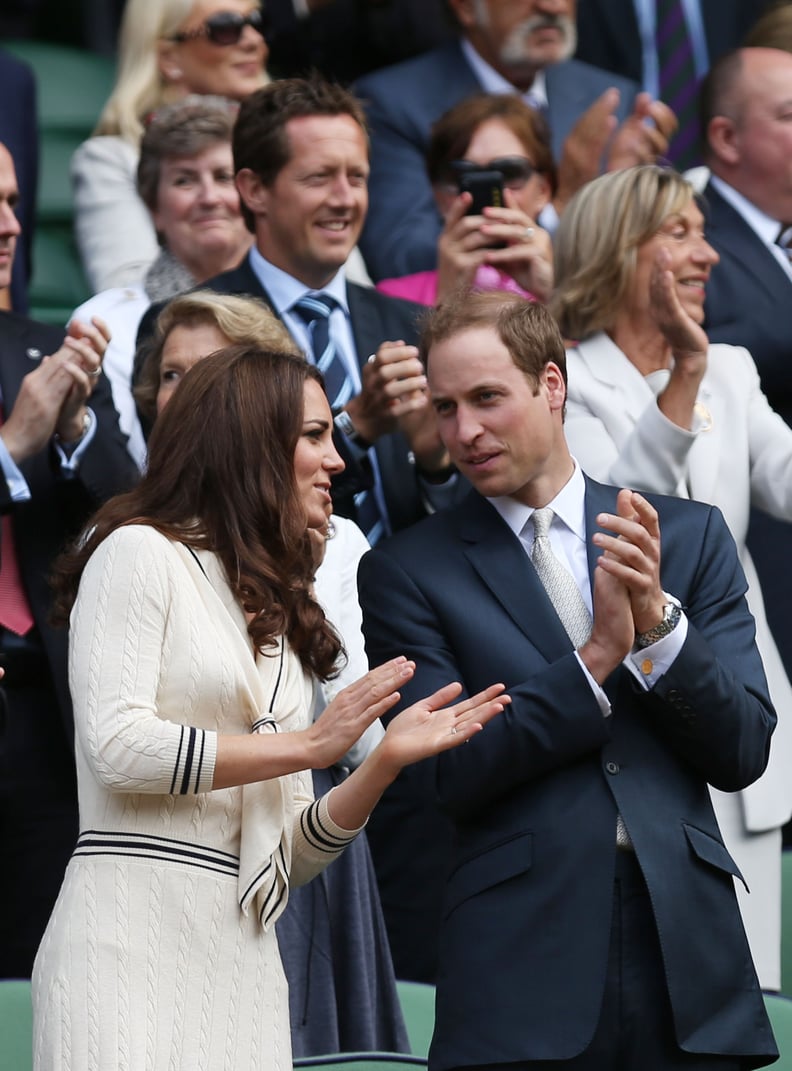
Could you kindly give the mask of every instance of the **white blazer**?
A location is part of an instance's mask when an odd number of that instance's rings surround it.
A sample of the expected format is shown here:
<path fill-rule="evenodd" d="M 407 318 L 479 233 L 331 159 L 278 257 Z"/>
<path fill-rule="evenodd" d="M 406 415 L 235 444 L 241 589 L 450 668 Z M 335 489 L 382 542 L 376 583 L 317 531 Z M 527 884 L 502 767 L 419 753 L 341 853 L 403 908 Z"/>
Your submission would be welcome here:
<path fill-rule="evenodd" d="M 645 378 L 608 336 L 601 332 L 567 351 L 569 386 L 565 431 L 570 448 L 586 473 L 603 482 L 696 499 L 719 506 L 738 547 L 749 585 L 748 602 L 757 624 L 757 641 L 778 715 L 767 771 L 758 781 L 740 794 L 746 831 L 759 832 L 783 825 L 792 815 L 792 689 L 768 626 L 756 572 L 745 544 L 752 504 L 779 518 L 792 521 L 792 429 L 771 409 L 761 389 L 754 361 L 745 349 L 726 345 L 710 346 L 707 371 L 699 390 L 695 428 L 689 432 L 668 421 L 655 402 L 671 374 L 664 370 Z"/>

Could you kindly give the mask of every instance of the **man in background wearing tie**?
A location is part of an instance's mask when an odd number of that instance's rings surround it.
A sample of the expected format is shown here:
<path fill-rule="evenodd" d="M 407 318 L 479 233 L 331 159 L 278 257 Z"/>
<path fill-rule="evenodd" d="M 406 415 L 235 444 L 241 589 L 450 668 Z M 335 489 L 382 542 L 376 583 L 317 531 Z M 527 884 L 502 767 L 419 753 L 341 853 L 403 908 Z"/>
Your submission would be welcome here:
<path fill-rule="evenodd" d="M 474 486 L 466 500 L 366 554 L 358 571 L 367 650 L 374 663 L 398 649 L 416 660 L 415 689 L 430 687 L 434 680 L 459 679 L 471 694 L 485 678 L 504 681 L 512 702 L 496 724 L 456 753 L 422 765 L 394 785 L 390 832 L 406 905 L 421 897 L 427 873 L 421 838 L 438 801 L 454 830 L 440 926 L 436 1026 L 429 1062 L 430 1071 L 494 1068 L 647 1071 L 732 1071 L 771 1063 L 776 1051 L 735 898 L 736 866 L 722 843 L 706 784 L 734 791 L 761 775 L 775 718 L 767 693 L 736 549 L 718 510 L 701 504 L 604 487 L 586 478 L 569 453 L 564 436 L 565 349 L 557 328 L 545 308 L 491 292 L 438 307 L 423 334 L 430 394 L 450 456 Z M 435 857 L 449 847 L 438 839 Z"/>
<path fill-rule="evenodd" d="M 576 58 L 634 80 L 646 91 L 669 104 L 680 124 L 667 155 L 682 170 L 701 162 L 700 148 L 695 139 L 698 129 L 696 90 L 710 66 L 728 51 L 739 46 L 771 0 L 581 0 L 577 16 L 578 42 Z"/>
<path fill-rule="evenodd" d="M 342 454 L 367 477 L 368 486 L 355 496 L 355 509 L 351 513 L 371 542 L 424 516 L 427 503 L 436 508 L 454 499 L 458 481 L 437 434 L 434 417 L 426 402 L 424 369 L 418 357 L 416 320 L 423 308 L 346 281 L 343 267 L 358 239 L 368 209 L 368 142 L 364 116 L 358 100 L 344 89 L 316 79 L 283 79 L 272 83 L 248 97 L 241 106 L 233 134 L 234 161 L 245 220 L 255 235 L 255 245 L 241 266 L 203 284 L 220 292 L 241 293 L 263 298 L 284 323 L 297 343 L 323 370 Z"/>
<path fill-rule="evenodd" d="M 452 107 L 474 93 L 518 93 L 547 119 L 558 166 L 558 185 L 553 204 L 540 215 L 540 224 L 551 231 L 564 205 L 583 184 L 598 175 L 603 164 L 609 169 L 652 161 L 664 154 L 676 120 L 666 105 L 638 92 L 637 84 L 570 58 L 575 49 L 575 0 L 447 0 L 459 27 L 459 40 L 361 78 L 354 87 L 366 106 L 372 133 L 371 211 L 360 244 L 370 274 L 375 280 L 436 268 L 436 243 L 442 226 L 424 164 L 433 123 Z"/>
<path fill-rule="evenodd" d="M 774 410 L 792 426 L 792 337 L 789 311 L 792 300 L 792 264 L 788 245 L 792 222 L 792 54 L 777 49 L 745 48 L 726 54 L 711 69 L 701 88 L 702 129 L 711 178 L 703 194 L 707 205 L 706 236 L 721 257 L 707 283 L 703 325 L 711 343 L 721 342 L 747 347 L 757 365 L 763 390 Z M 756 510 L 752 515 L 748 542 L 764 591 L 768 619 L 788 674 L 792 676 L 792 626 L 788 609 L 792 600 L 792 574 L 788 567 L 792 537 L 791 526 Z"/>
<path fill-rule="evenodd" d="M 4 875 L 0 885 L 0 977 L 30 977 L 35 952 L 53 906 L 77 835 L 77 796 L 73 752 L 73 723 L 67 676 L 67 639 L 65 630 L 52 628 L 48 620 L 51 601 L 49 577 L 55 557 L 103 500 L 135 483 L 137 471 L 128 453 L 101 364 L 107 341 L 104 325 L 72 323 L 64 340 L 64 331 L 9 312 L 0 312 L 0 388 L 2 404 L 0 434 L 0 512 L 2 516 L 2 541 L 0 545 L 0 650 L 5 668 L 3 686 L 7 701 L 0 724 L 0 843 L 3 847 Z M 15 214 L 19 191 L 12 156 L 0 144 L 0 289 L 9 283 L 21 228 Z"/>

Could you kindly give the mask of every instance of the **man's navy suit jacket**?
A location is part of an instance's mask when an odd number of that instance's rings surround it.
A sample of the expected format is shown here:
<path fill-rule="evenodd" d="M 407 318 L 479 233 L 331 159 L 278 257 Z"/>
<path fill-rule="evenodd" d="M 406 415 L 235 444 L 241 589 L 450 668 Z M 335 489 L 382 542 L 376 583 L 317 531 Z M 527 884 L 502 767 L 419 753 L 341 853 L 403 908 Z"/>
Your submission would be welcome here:
<path fill-rule="evenodd" d="M 743 218 L 709 183 L 703 193 L 706 204 L 706 237 L 720 256 L 720 262 L 714 266 L 706 290 L 704 328 L 711 342 L 721 342 L 746 347 L 753 357 L 760 375 L 763 390 L 774 409 L 792 426 L 792 379 L 790 372 L 792 345 L 789 310 L 792 299 L 792 281 L 767 247 Z"/>
<path fill-rule="evenodd" d="M 417 661 L 415 678 L 402 689 L 401 708 L 452 680 L 461 680 L 466 694 L 503 681 L 513 703 L 467 745 L 405 770 L 385 797 L 377 844 L 390 863 L 382 899 L 404 909 L 402 940 L 416 923 L 415 942 L 432 941 L 429 901 L 442 883 L 436 1030 L 429 1064 L 433 1071 L 459 1066 L 570 1058 L 586 1048 L 597 1025 L 606 971 L 613 897 L 617 813 L 624 818 L 649 890 L 661 944 L 678 1043 L 691 1052 L 734 1054 L 759 1067 L 775 1051 L 732 885 L 738 871 L 720 837 L 706 784 L 734 791 L 755 780 L 764 769 L 775 719 L 744 596 L 746 585 L 734 543 L 717 508 L 653 495 L 661 519 L 663 587 L 682 601 L 689 621 L 689 633 L 673 665 L 648 693 L 622 665 L 604 683 L 613 711 L 605 718 L 565 632 L 519 540 L 486 500 L 473 491 L 467 500 L 380 545 L 360 562 L 359 582 L 367 650 L 372 665 L 399 653 Z M 586 511 L 590 570 L 598 554 L 591 542 L 598 512 L 614 512 L 617 490 L 587 480 Z M 439 804 L 454 835 L 433 818 Z"/>
<path fill-rule="evenodd" d="M 369 182 L 370 208 L 360 244 L 369 271 L 376 280 L 435 268 L 437 258 L 436 244 L 442 225 L 426 171 L 425 158 L 433 123 L 449 109 L 467 97 L 482 90 L 457 41 L 417 57 L 361 78 L 353 88 L 366 107 L 371 133 L 371 173 Z M 547 119 L 551 130 L 554 155 L 559 159 L 563 143 L 577 119 L 608 87 L 620 88 L 619 119 L 629 114 L 638 87 L 632 82 L 571 59 L 545 68 L 548 104 Z"/>
<path fill-rule="evenodd" d="M 109 382 L 101 375 L 88 404 L 98 418 L 94 438 L 81 457 L 78 473 L 72 480 L 63 477 L 50 445 L 19 465 L 31 493 L 28 502 L 12 502 L 5 479 L 0 478 L 0 511 L 10 513 L 23 583 L 46 650 L 58 698 L 67 740 L 73 742 L 73 726 L 67 674 L 67 630 L 49 625 L 52 596 L 49 579 L 53 563 L 67 541 L 76 537 L 92 512 L 107 498 L 136 484 L 138 471 L 127 450 L 125 438 L 119 428 Z M 34 369 L 41 357 L 59 350 L 65 331 L 7 312 L 0 312 L 0 385 L 5 413 L 11 413 L 25 376 Z"/>

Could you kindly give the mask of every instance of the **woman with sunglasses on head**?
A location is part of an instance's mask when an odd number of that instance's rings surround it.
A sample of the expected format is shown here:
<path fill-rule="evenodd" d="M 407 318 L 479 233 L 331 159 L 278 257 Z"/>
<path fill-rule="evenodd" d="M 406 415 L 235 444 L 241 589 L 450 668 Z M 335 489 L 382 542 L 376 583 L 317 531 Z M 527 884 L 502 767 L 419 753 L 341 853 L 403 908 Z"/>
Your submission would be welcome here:
<path fill-rule="evenodd" d="M 264 18 L 257 0 L 127 0 L 119 37 L 118 74 L 115 87 L 102 112 L 94 135 L 80 146 L 73 156 L 71 173 L 74 195 L 76 237 L 87 279 L 94 291 L 140 282 L 159 252 L 152 220 L 136 189 L 136 173 L 141 139 L 147 117 L 163 105 L 193 94 L 210 94 L 240 101 L 268 80 L 265 64 L 269 53 L 264 37 Z"/>
<path fill-rule="evenodd" d="M 449 110 L 435 123 L 427 153 L 427 168 L 444 226 L 438 241 L 438 269 L 381 281 L 376 287 L 384 293 L 429 305 L 439 303 L 447 294 L 464 286 L 480 290 L 500 289 L 521 293 L 531 300 L 547 301 L 553 286 L 552 250 L 550 236 L 535 220 L 552 198 L 556 187 L 556 171 L 545 121 L 517 95 L 477 93 Z M 472 193 L 460 191 L 466 177 L 493 171 L 502 178 L 504 205 L 485 207 L 483 213 L 471 214 Z"/>

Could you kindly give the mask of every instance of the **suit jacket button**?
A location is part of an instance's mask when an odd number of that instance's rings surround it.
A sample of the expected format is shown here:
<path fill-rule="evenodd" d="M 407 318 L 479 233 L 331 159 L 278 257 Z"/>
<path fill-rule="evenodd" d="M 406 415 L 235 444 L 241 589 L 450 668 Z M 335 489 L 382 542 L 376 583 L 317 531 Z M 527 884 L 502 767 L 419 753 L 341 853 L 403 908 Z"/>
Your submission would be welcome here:
<path fill-rule="evenodd" d="M 606 772 L 612 775 L 618 774 L 620 770 L 619 764 L 613 761 L 608 761 L 605 765 Z"/>

